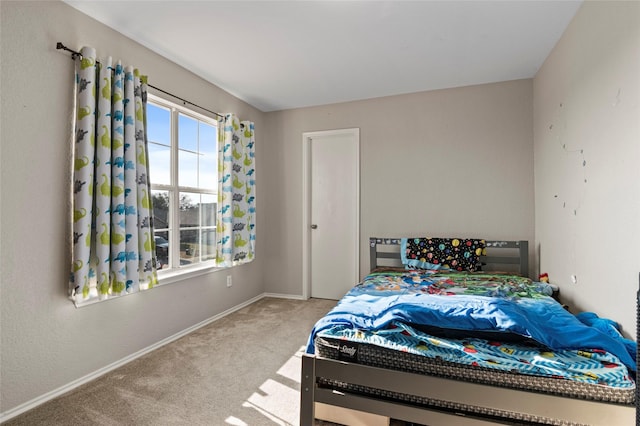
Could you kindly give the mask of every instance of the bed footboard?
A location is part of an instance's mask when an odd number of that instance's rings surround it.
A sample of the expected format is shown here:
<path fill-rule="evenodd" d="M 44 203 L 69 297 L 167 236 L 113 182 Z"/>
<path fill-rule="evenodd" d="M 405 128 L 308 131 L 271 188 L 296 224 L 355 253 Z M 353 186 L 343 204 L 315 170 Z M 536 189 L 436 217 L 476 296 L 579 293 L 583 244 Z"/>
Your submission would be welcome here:
<path fill-rule="evenodd" d="M 315 372 L 315 366 L 314 357 L 303 353 L 302 358 L 300 400 L 300 426 L 313 425 L 315 417 L 315 411 L 314 407 L 315 399 L 315 385 L 316 381 Z"/>
<path fill-rule="evenodd" d="M 382 415 L 401 420 L 432 425 L 467 424 L 472 425 L 502 423 L 506 421 L 539 419 L 544 420 L 559 419 L 570 424 L 611 425 L 616 424 L 634 424 L 635 406 L 611 404 L 522 391 L 385 369 L 323 358 L 305 354 L 302 357 L 301 397 L 300 426 L 311 426 L 314 422 L 314 401 Z M 320 386 L 317 380 L 321 378 L 379 390 L 450 402 L 452 406 L 467 405 L 487 408 L 492 414 L 484 416 L 453 409 L 444 409 L 426 405 L 392 401 L 385 397 L 336 390 Z"/>

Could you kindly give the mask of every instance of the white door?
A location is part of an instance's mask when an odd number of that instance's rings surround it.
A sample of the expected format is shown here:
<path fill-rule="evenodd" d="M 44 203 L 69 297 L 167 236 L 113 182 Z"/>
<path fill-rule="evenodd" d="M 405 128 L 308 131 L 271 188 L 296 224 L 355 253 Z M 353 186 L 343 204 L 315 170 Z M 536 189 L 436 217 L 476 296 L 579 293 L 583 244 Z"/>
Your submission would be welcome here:
<path fill-rule="evenodd" d="M 339 299 L 358 282 L 359 270 L 359 246 L 359 129 L 342 130 L 305 133 L 305 153 L 308 179 L 305 190 L 308 209 L 305 218 L 305 231 L 308 240 L 306 258 L 307 262 L 310 292 L 311 297 L 333 299 Z"/>

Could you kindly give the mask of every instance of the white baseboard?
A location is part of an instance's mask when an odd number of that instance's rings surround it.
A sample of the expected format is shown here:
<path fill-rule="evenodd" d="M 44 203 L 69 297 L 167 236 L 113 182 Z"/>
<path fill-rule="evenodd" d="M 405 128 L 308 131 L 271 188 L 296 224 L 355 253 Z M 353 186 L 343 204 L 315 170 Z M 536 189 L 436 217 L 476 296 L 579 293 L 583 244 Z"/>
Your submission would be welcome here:
<path fill-rule="evenodd" d="M 274 295 L 267 292 L 257 296 L 205 320 L 164 339 L 89 374 L 51 391 L 15 407 L 5 412 L 0 413 L 0 423 L 4 422 L 61 395 L 66 393 L 107 373 L 132 361 L 150 352 L 176 340 L 196 330 L 266 297 L 297 298 L 301 296 Z"/>
<path fill-rule="evenodd" d="M 279 298 L 284 299 L 303 300 L 307 300 L 304 296 L 300 295 L 281 294 L 275 293 L 264 293 L 263 296 L 264 297 Z"/>

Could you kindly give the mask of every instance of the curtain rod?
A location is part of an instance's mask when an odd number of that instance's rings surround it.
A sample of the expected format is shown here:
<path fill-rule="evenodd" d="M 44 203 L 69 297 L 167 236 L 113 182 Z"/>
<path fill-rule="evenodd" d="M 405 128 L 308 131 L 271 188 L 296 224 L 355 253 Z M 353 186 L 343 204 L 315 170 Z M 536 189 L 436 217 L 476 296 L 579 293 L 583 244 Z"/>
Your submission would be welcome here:
<path fill-rule="evenodd" d="M 186 100 L 178 96 L 157 87 L 150 84 L 146 84 L 150 87 L 165 94 L 180 100 L 185 104 L 191 105 L 208 112 L 215 115 L 219 117 L 224 117 L 224 115 L 215 112 L 208 109 Z M 63 50 L 71 53 L 71 58 L 75 60 L 78 57 L 82 58 L 82 54 L 67 47 L 61 42 L 57 42 L 56 49 L 59 50 Z"/>

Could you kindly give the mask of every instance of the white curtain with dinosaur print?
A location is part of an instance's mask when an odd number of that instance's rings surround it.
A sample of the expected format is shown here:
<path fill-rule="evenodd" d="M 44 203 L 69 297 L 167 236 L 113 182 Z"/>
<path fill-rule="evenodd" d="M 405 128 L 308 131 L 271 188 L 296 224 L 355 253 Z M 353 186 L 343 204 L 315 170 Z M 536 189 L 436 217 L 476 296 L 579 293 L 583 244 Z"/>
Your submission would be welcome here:
<path fill-rule="evenodd" d="M 226 267 L 249 262 L 255 258 L 255 166 L 254 162 L 255 150 L 254 123 L 249 121 L 240 121 L 234 114 L 226 114 L 219 122 L 218 175 L 217 238 L 216 250 L 217 266 Z"/>
<path fill-rule="evenodd" d="M 72 271 L 70 281 L 70 297 L 77 306 L 151 288 L 157 283 L 157 277 L 153 227 L 153 213 L 148 175 L 148 158 L 146 128 L 146 77 L 130 66 L 124 68 L 119 61 L 113 65 L 111 57 L 98 61 L 94 48 L 84 47 L 76 61 L 75 79 L 76 105 L 73 169 L 73 195 L 72 199 L 73 229 Z"/>

